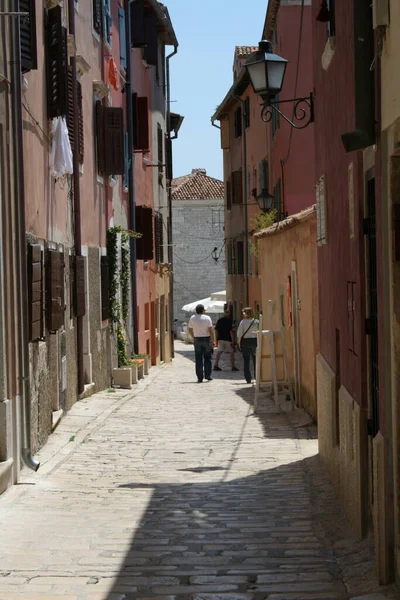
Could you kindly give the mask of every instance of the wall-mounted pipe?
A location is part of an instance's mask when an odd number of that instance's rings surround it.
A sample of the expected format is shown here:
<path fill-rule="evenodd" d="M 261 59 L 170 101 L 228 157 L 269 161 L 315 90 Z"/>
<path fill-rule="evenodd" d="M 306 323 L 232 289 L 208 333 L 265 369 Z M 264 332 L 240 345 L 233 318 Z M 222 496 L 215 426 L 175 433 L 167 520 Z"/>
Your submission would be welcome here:
<path fill-rule="evenodd" d="M 13 152 L 16 228 L 16 246 L 17 250 L 16 271 L 16 287 L 19 317 L 18 330 L 19 336 L 17 347 L 19 367 L 20 391 L 22 402 L 21 419 L 23 447 L 21 453 L 24 464 L 36 472 L 41 464 L 32 456 L 31 441 L 31 405 L 29 355 L 29 342 L 28 297 L 26 245 L 24 174 L 23 139 L 22 96 L 21 83 L 20 30 L 19 19 L 13 17 L 11 27 L 12 43 L 11 72 L 12 116 L 14 128 L 14 135 Z"/>

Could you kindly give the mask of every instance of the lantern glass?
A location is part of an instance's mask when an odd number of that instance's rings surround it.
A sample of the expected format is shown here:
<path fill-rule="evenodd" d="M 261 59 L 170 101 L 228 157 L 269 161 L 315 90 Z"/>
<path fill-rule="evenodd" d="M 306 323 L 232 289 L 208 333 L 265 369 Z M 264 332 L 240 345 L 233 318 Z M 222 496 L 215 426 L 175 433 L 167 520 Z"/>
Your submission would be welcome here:
<path fill-rule="evenodd" d="M 246 63 L 246 67 L 249 75 L 254 92 L 264 97 L 271 97 L 279 93 L 282 89 L 286 67 L 288 61 L 274 53 L 270 42 L 266 41 L 262 41 L 259 45 L 259 50 L 250 56 Z"/>

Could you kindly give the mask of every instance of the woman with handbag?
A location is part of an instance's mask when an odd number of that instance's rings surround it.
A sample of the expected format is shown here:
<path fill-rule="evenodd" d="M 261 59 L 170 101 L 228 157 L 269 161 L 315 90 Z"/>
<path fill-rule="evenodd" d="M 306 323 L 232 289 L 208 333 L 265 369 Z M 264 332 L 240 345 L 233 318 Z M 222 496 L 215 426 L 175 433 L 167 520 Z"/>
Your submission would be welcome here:
<path fill-rule="evenodd" d="M 253 312 L 251 308 L 247 307 L 242 310 L 243 317 L 237 329 L 238 347 L 242 351 L 244 364 L 244 375 L 247 383 L 251 383 L 252 379 L 250 367 L 250 357 L 252 359 L 254 370 L 254 379 L 256 376 L 256 359 L 257 337 L 259 323 L 258 320 L 253 317 Z"/>

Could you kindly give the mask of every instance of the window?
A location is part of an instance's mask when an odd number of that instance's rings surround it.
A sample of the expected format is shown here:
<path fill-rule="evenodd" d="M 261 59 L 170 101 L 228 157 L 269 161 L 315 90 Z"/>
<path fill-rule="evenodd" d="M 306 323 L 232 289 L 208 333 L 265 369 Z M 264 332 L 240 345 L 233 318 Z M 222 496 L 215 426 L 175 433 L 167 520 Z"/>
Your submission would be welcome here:
<path fill-rule="evenodd" d="M 79 317 L 84 316 L 86 312 L 86 305 L 85 284 L 86 262 L 86 258 L 83 256 L 75 256 L 75 288 L 76 302 L 75 300 L 76 316 Z"/>
<path fill-rule="evenodd" d="M 28 13 L 28 15 L 20 19 L 20 40 L 21 62 L 21 70 L 24 73 L 30 70 L 37 69 L 37 48 L 36 25 L 36 19 L 35 0 L 19 0 L 19 11 L 22 12 Z"/>
<path fill-rule="evenodd" d="M 142 234 L 142 237 L 136 239 L 136 244 L 137 260 L 152 260 L 154 256 L 153 249 L 153 212 L 150 207 L 142 206 L 136 206 L 135 214 L 136 218 L 136 223 L 135 227 L 137 232 Z"/>
<path fill-rule="evenodd" d="M 234 133 L 236 139 L 242 135 L 242 111 L 241 107 L 238 107 L 235 112 L 234 115 Z"/>
<path fill-rule="evenodd" d="M 157 264 L 162 264 L 164 261 L 164 235 L 163 229 L 164 225 L 163 220 L 163 216 L 160 212 L 155 215 L 155 256 Z"/>
<path fill-rule="evenodd" d="M 223 215 L 223 210 L 219 208 L 212 208 L 211 210 L 212 222 L 212 226 L 213 230 L 217 233 L 222 233 L 223 231 L 223 222 L 224 224 Z"/>
<path fill-rule="evenodd" d="M 73 76 L 72 67 L 68 66 L 68 94 L 67 117 L 67 121 L 68 131 L 71 147 L 73 153 L 76 151 L 75 146 L 74 118 L 73 101 Z M 77 81 L 78 111 L 78 129 L 79 137 L 78 141 L 79 163 L 83 165 L 84 155 L 84 136 L 83 113 L 82 88 L 81 83 Z"/>
<path fill-rule="evenodd" d="M 133 111 L 134 142 L 134 151 L 148 152 L 150 148 L 149 137 L 149 120 L 148 97 L 138 97 L 136 93 L 132 93 Z"/>
<path fill-rule="evenodd" d="M 148 64 L 153 66 L 158 67 L 158 54 L 159 50 L 158 45 L 158 38 L 157 19 L 154 14 L 144 15 L 144 23 L 146 43 L 145 47 L 143 49 L 143 58 Z"/>
<path fill-rule="evenodd" d="M 243 115 L 244 123 L 244 127 L 247 128 L 250 126 L 250 99 L 248 96 L 245 100 L 244 105 L 244 117 Z"/>
<path fill-rule="evenodd" d="M 259 163 L 259 167 L 258 171 L 259 175 L 259 193 L 261 193 L 265 190 L 267 192 L 269 192 L 269 165 L 267 157 L 266 159 L 261 160 Z"/>
<path fill-rule="evenodd" d="M 134 48 L 140 48 L 146 46 L 146 41 L 144 19 L 144 0 L 138 0 L 130 3 L 130 16 L 131 38 L 131 46 Z"/>
<path fill-rule="evenodd" d="M 56 250 L 47 250 L 46 275 L 46 280 L 47 300 L 46 305 L 47 325 L 50 332 L 55 332 L 64 325 L 64 312 L 65 308 L 64 295 L 64 254 Z"/>
<path fill-rule="evenodd" d="M 96 101 L 96 115 L 97 149 L 98 172 L 107 175 L 123 175 L 125 170 L 124 149 L 123 108 L 109 107 L 104 107 L 100 101 Z"/>
<path fill-rule="evenodd" d="M 233 272 L 232 252 L 232 243 L 230 242 L 226 245 L 227 261 L 227 270 L 228 274 L 232 274 Z"/>
<path fill-rule="evenodd" d="M 120 64 L 125 70 L 127 65 L 126 48 L 126 31 L 125 16 L 125 12 L 122 8 L 118 8 L 118 16 L 119 34 L 120 56 Z"/>
<path fill-rule="evenodd" d="M 237 273 L 237 263 L 236 259 L 237 255 L 236 250 L 236 242 L 233 242 L 232 245 L 232 273 L 235 274 Z"/>
<path fill-rule="evenodd" d="M 66 28 L 62 26 L 62 14 L 60 5 L 54 8 L 49 10 L 47 14 L 46 41 L 47 77 L 47 102 L 48 118 L 51 119 L 60 116 L 67 116 L 67 83 L 68 79 L 67 68 L 67 33 Z"/>
<path fill-rule="evenodd" d="M 238 241 L 236 245 L 237 246 L 236 251 L 237 249 L 237 274 L 242 275 L 244 274 L 244 245 L 243 241 Z"/>
<path fill-rule="evenodd" d="M 322 176 L 317 184 L 316 189 L 316 205 L 317 227 L 317 241 L 318 245 L 323 245 L 327 243 L 327 222 L 326 193 L 325 178 L 326 177 Z"/>
<path fill-rule="evenodd" d="M 279 129 L 280 125 L 280 116 L 278 112 L 276 112 L 272 107 L 272 117 L 271 121 L 272 129 L 272 135 L 275 135 L 276 131 Z M 274 104 L 278 104 L 279 102 L 279 94 L 278 94 L 276 95 L 275 95 L 273 100 Z"/>
<path fill-rule="evenodd" d="M 231 210 L 232 201 L 231 188 L 231 178 L 229 177 L 226 182 L 226 204 L 227 210 Z"/>
<path fill-rule="evenodd" d="M 92 0 L 93 4 L 92 6 L 93 10 L 93 28 L 96 33 L 100 36 L 102 31 L 102 0 Z"/>
<path fill-rule="evenodd" d="M 242 170 L 237 171 L 233 171 L 231 176 L 232 186 L 232 204 L 243 204 L 243 197 L 242 174 Z"/>
<path fill-rule="evenodd" d="M 102 0 L 102 5 L 103 27 L 103 35 L 104 39 L 111 48 L 112 42 L 112 27 L 111 4 L 111 0 Z"/>
<path fill-rule="evenodd" d="M 29 316 L 29 341 L 41 340 L 44 336 L 44 297 L 43 274 L 43 251 L 40 244 L 28 244 L 28 294 Z"/>
<path fill-rule="evenodd" d="M 144 309 L 145 325 L 144 327 L 147 332 L 150 328 L 150 305 L 149 303 L 145 303 Z"/>

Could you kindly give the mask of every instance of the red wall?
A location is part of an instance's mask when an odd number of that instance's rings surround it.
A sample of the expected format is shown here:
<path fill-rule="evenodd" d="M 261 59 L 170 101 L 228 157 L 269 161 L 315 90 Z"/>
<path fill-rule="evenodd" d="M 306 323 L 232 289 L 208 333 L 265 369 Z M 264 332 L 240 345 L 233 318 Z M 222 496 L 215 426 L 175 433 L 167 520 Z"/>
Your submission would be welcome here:
<path fill-rule="evenodd" d="M 352 2 L 336 2 L 336 52 L 327 71 L 322 68 L 321 59 L 327 40 L 326 24 L 314 20 L 320 8 L 320 0 L 313 0 L 312 7 L 313 36 L 315 47 L 315 124 L 317 180 L 322 174 L 326 177 L 328 243 L 318 249 L 320 324 L 320 351 L 332 368 L 337 373 L 336 348 L 336 328 L 340 333 L 340 362 L 341 382 L 358 403 L 362 404 L 363 394 L 362 369 L 364 358 L 365 337 L 363 329 L 365 312 L 364 241 L 360 229 L 363 213 L 363 187 L 362 152 L 346 154 L 341 139 L 341 133 L 352 131 L 355 127 L 354 103 L 353 34 L 353 11 Z M 347 281 L 356 282 L 355 307 L 355 353 L 351 352 L 347 303 Z M 349 229 L 348 168 L 352 161 L 354 170 L 355 236 L 350 240 Z"/>

